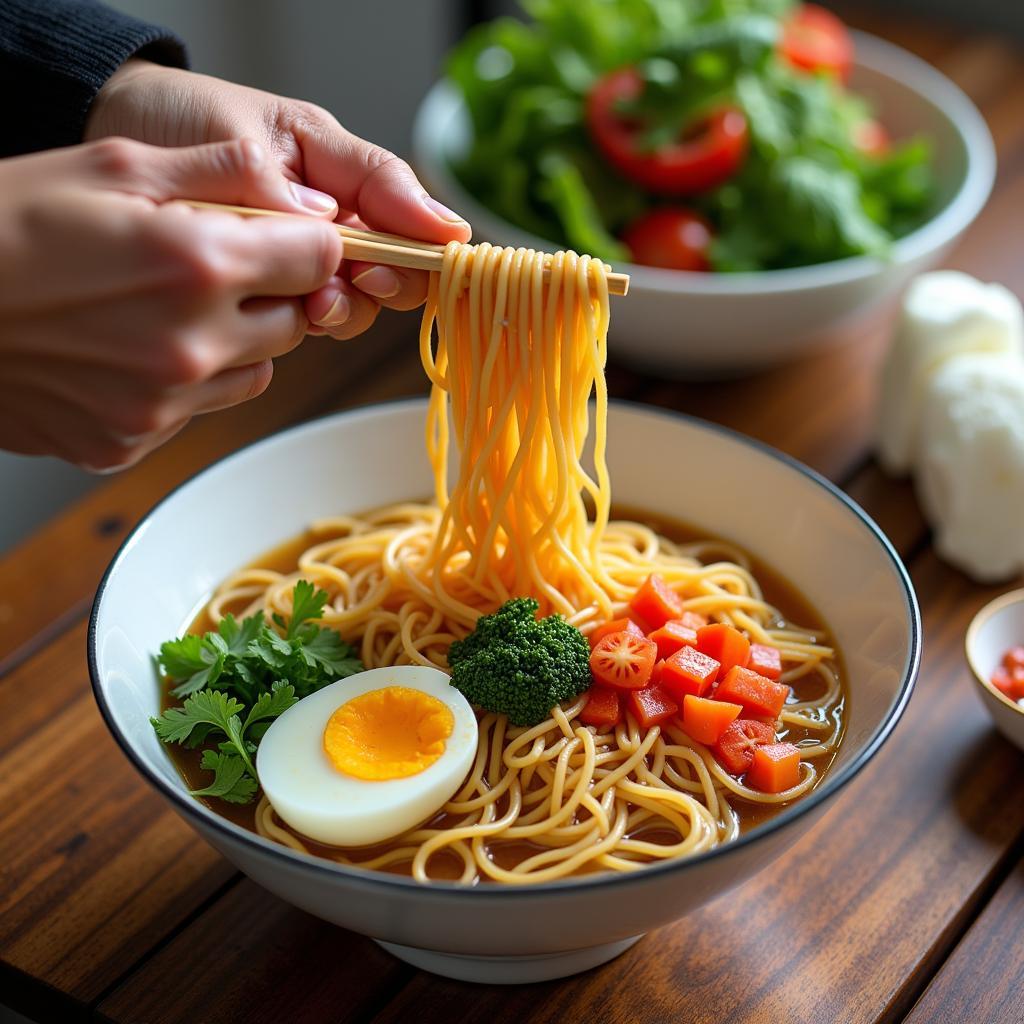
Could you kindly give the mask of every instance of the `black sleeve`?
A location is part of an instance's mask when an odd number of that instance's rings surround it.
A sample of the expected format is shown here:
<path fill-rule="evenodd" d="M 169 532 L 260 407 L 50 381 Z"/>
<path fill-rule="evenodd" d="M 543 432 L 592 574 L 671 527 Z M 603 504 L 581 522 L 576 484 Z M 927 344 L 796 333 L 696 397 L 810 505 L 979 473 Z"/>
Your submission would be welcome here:
<path fill-rule="evenodd" d="M 168 31 L 106 8 L 93 0 L 0 0 L 0 156 L 7 156 L 78 143 L 82 138 L 88 109 L 102 85 L 128 58 L 136 56 L 164 64 L 183 67 L 188 63 L 183 42 Z"/>

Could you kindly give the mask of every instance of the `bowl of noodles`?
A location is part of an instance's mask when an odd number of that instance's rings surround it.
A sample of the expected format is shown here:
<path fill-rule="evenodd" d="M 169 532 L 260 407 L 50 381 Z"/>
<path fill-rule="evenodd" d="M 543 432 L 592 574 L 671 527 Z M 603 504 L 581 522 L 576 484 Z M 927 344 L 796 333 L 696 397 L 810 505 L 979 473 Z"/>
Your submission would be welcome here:
<path fill-rule="evenodd" d="M 909 699 L 920 657 L 920 614 L 905 568 L 878 527 L 833 485 L 787 457 L 717 426 L 640 406 L 608 402 L 603 376 L 608 310 L 605 268 L 588 258 L 452 244 L 429 295 L 420 350 L 432 397 L 366 407 L 292 428 L 224 458 L 172 492 L 133 531 L 103 577 L 89 627 L 89 663 L 95 694 L 106 724 L 134 767 L 201 836 L 258 883 L 299 908 L 368 936 L 410 963 L 447 976 L 494 983 L 544 980 L 585 970 L 622 952 L 644 935 L 740 883 L 789 849 L 887 739 Z M 373 697 L 376 673 L 427 673 L 441 699 L 457 684 L 456 652 L 510 599 L 530 598 L 540 622 L 556 621 L 585 647 L 625 614 L 652 626 L 651 579 L 659 580 L 657 599 L 708 637 L 744 636 L 763 676 L 737 664 L 698 700 L 721 711 L 729 679 L 773 678 L 786 699 L 768 713 L 740 696 L 749 739 L 767 730 L 764 749 L 794 751 L 795 775 L 780 788 L 731 766 L 727 750 L 690 724 L 691 694 L 651 718 L 643 699 L 656 685 L 616 695 L 617 718 L 595 719 L 597 683 L 565 697 L 530 723 L 473 703 L 471 747 L 444 795 L 383 838 L 374 829 L 408 779 L 361 782 L 335 811 L 362 815 L 365 842 L 326 841 L 300 826 L 276 787 L 304 761 L 330 756 L 327 731 L 287 734 L 283 727 L 313 703 L 351 707 L 329 697 L 336 687 Z M 228 654 L 254 651 L 277 668 L 244 725 L 324 663 L 340 669 L 343 649 L 364 668 L 294 702 L 251 745 L 254 778 L 227 770 L 239 716 L 219 746 L 205 731 L 193 750 L 173 744 L 159 722 L 215 721 L 215 707 L 197 699 L 226 680 Z M 169 676 L 166 639 L 177 635 L 202 664 L 199 634 L 209 627 L 221 637 L 182 701 L 153 665 L 158 651 Z M 663 687 L 697 655 L 686 646 L 659 663 Z M 292 677 L 286 652 L 303 637 L 315 652 Z M 414 729 L 395 711 L 388 743 L 407 746 Z M 200 755 L 217 780 L 203 789 L 195 780 Z M 272 777 L 269 751 L 284 744 L 284 768 Z M 303 626 L 293 626 L 314 587 L 319 595 Z M 405 773 L 441 771 L 445 757 Z M 506 676 L 506 686 L 527 686 L 523 676 Z M 314 800 L 303 782 L 295 800 Z"/>

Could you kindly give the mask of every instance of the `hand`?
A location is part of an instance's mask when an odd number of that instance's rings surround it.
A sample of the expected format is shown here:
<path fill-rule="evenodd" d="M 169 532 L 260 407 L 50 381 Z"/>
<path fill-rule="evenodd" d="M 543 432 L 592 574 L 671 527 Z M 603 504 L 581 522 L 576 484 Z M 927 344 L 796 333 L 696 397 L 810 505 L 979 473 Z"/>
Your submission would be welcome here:
<path fill-rule="evenodd" d="M 469 240 L 470 226 L 459 216 L 429 197 L 408 166 L 394 155 L 347 132 L 330 113 L 310 103 L 288 99 L 213 78 L 136 60 L 128 62 L 102 89 L 91 110 L 86 132 L 87 139 L 118 135 L 161 146 L 193 145 L 249 137 L 262 144 L 286 177 L 312 205 L 327 196 L 341 207 L 340 222 L 442 243 L 452 240 Z M 306 312 L 315 327 L 310 333 L 328 333 L 337 338 L 350 338 L 370 326 L 382 305 L 407 310 L 424 302 L 428 281 L 426 273 L 346 261 L 324 286 L 306 298 Z M 249 204 L 279 208 L 279 193 L 251 197 Z"/>
<path fill-rule="evenodd" d="M 261 393 L 271 380 L 273 358 L 295 347 L 308 327 L 302 296 L 321 291 L 342 260 L 342 243 L 329 221 L 334 205 L 317 217 L 253 218 L 199 211 L 169 201 L 177 196 L 248 205 L 257 196 L 300 214 L 304 207 L 267 153 L 252 140 L 169 150 L 117 139 L 0 162 L 0 332 L 0 447 L 25 453 L 54 455 L 96 470 L 127 466 L 180 430 L 191 416 L 236 404 Z"/>

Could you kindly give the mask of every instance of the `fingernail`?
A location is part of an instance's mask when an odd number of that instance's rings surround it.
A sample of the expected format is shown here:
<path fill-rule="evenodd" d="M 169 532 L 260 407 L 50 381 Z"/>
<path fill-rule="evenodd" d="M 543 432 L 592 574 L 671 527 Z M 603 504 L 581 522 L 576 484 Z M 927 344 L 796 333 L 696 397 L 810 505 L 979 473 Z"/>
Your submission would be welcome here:
<path fill-rule="evenodd" d="M 328 327 L 335 327 L 344 324 L 349 318 L 351 314 L 351 308 L 349 300 L 343 293 L 339 293 L 333 304 L 325 315 L 317 321 L 317 324 Z"/>
<path fill-rule="evenodd" d="M 397 294 L 401 288 L 401 281 L 394 272 L 384 266 L 378 266 L 365 271 L 353 278 L 353 283 L 364 292 L 377 298 L 384 299 L 389 298 Z"/>
<path fill-rule="evenodd" d="M 462 216 L 428 195 L 424 195 L 423 200 L 424 205 L 443 220 L 453 223 L 462 224 L 468 223 Z"/>
<path fill-rule="evenodd" d="M 337 204 L 334 198 L 322 192 L 298 183 L 290 183 L 290 188 L 294 198 L 299 204 L 307 209 L 317 213 L 323 213 L 336 209 Z"/>

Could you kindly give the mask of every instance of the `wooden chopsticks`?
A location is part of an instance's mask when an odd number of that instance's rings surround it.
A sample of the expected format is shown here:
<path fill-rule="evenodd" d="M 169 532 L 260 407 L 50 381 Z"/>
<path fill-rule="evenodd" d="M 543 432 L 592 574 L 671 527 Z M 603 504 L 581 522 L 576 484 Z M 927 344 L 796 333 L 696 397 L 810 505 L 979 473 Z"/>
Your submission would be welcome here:
<path fill-rule="evenodd" d="M 400 236 L 363 230 L 340 225 L 333 225 L 345 241 L 345 257 L 353 259 L 405 268 L 432 271 L 440 271 L 445 246 L 414 240 Z M 223 204 L 194 200 L 183 200 L 188 205 L 197 209 L 213 210 L 247 216 L 290 216 L 285 212 L 259 208 Z M 609 294 L 626 296 L 630 279 L 626 274 L 610 272 L 607 276 Z"/>

